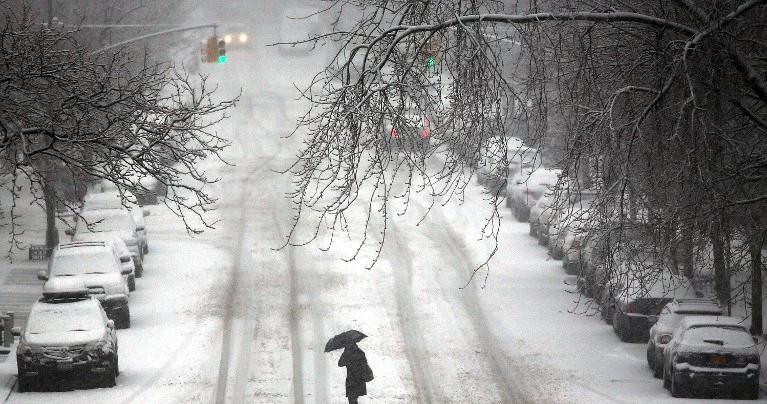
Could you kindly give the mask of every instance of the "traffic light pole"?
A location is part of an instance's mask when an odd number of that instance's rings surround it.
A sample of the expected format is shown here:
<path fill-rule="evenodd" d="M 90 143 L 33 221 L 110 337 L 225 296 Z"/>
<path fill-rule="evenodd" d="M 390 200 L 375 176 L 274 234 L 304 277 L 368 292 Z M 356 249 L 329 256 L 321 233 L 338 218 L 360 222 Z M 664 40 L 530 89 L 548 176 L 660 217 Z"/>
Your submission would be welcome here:
<path fill-rule="evenodd" d="M 91 55 L 96 55 L 115 48 L 134 42 L 150 38 L 169 34 L 174 33 L 194 30 L 208 28 L 213 28 L 215 36 L 218 24 L 204 24 L 200 25 L 181 27 L 167 30 L 145 35 L 141 36 L 117 43 L 95 51 L 91 52 Z"/>

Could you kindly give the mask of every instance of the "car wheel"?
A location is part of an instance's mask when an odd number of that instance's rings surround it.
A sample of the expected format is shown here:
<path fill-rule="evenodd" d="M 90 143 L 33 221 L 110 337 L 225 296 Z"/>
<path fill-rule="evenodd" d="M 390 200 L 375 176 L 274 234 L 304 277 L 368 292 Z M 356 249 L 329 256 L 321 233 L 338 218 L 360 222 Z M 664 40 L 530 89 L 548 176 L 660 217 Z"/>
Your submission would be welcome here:
<path fill-rule="evenodd" d="M 529 214 L 523 207 L 522 209 L 518 209 L 518 218 L 520 222 L 524 222 L 529 220 Z"/>
<path fill-rule="evenodd" d="M 18 380 L 18 392 L 22 393 L 32 391 L 32 384 L 33 380 L 29 377 L 24 375 L 20 372 L 19 371 Z"/>
<path fill-rule="evenodd" d="M 669 389 L 671 386 L 671 382 L 669 372 L 665 365 L 662 365 L 663 368 L 662 371 L 663 384 L 664 388 Z"/>
<path fill-rule="evenodd" d="M 679 381 L 679 377 L 673 373 L 671 376 L 671 393 L 673 397 L 678 398 L 684 398 L 688 396 L 687 386 L 685 386 Z"/>
<path fill-rule="evenodd" d="M 659 379 L 663 377 L 663 365 L 661 361 L 655 360 L 653 366 L 653 374 L 654 378 L 658 378 Z"/>
<path fill-rule="evenodd" d="M 128 276 L 128 283 L 129 291 L 133 292 L 136 288 L 135 281 L 135 274 L 134 276 L 133 274 Z"/>
<path fill-rule="evenodd" d="M 130 328 L 131 323 L 130 318 L 130 311 L 128 306 L 125 306 L 118 314 L 115 323 L 116 329 L 125 329 Z"/>
<path fill-rule="evenodd" d="M 143 246 L 142 252 L 144 255 L 149 253 L 149 250 L 148 243 L 145 243 Z"/>
<path fill-rule="evenodd" d="M 529 235 L 535 237 L 537 237 L 537 235 L 534 224 L 530 223 L 529 230 Z"/>
<path fill-rule="evenodd" d="M 135 277 L 137 278 L 141 278 L 143 275 L 143 257 L 136 263 L 135 268 Z"/>
<path fill-rule="evenodd" d="M 116 386 L 116 364 L 113 360 L 109 370 L 105 373 L 104 378 L 102 382 L 102 386 L 106 388 L 110 388 Z"/>
<path fill-rule="evenodd" d="M 613 310 L 612 317 L 612 325 L 615 332 L 619 338 L 623 342 L 629 342 L 629 336 L 624 324 L 621 318 L 620 310 Z"/>
<path fill-rule="evenodd" d="M 649 367 L 653 370 L 655 363 L 655 346 L 654 341 L 650 340 L 647 345 L 646 355 L 646 359 Z"/>
<path fill-rule="evenodd" d="M 750 386 L 743 393 L 743 398 L 747 400 L 756 400 L 758 399 L 760 395 L 760 391 L 759 386 L 757 383 L 756 385 Z"/>
<path fill-rule="evenodd" d="M 543 246 L 547 246 L 547 238 L 543 233 L 539 233 L 538 236 L 538 244 Z"/>

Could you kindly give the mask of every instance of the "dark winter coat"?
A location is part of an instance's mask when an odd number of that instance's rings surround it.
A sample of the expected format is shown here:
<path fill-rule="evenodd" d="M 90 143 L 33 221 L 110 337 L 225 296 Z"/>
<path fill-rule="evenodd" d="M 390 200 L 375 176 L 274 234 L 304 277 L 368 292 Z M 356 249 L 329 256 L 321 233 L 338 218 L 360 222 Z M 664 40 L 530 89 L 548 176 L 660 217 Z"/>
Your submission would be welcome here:
<path fill-rule="evenodd" d="M 353 345 L 345 348 L 338 362 L 339 367 L 347 366 L 346 393 L 346 397 L 357 397 L 366 395 L 366 383 L 364 380 L 364 376 L 367 371 L 367 362 L 365 353 L 359 347 Z"/>

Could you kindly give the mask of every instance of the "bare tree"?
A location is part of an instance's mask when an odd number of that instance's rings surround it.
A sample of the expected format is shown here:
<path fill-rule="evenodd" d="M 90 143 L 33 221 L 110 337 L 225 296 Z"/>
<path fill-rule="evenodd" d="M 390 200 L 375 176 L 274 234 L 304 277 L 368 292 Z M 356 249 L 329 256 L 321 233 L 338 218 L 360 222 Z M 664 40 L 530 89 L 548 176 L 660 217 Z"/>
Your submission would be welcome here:
<path fill-rule="evenodd" d="M 119 189 L 143 193 L 153 192 L 143 179 L 150 178 L 169 188 L 164 202 L 188 223 L 189 215 L 197 217 L 204 226 L 211 226 L 201 214 L 213 207 L 214 200 L 204 192 L 203 185 L 216 181 L 199 168 L 199 162 L 207 158 L 220 158 L 219 153 L 230 143 L 212 131 L 213 125 L 226 117 L 225 112 L 235 101 L 214 101 L 205 77 L 190 76 L 176 70 L 168 62 L 150 62 L 146 55 L 122 49 L 99 53 L 87 42 L 81 42 L 77 30 L 41 28 L 35 14 L 24 8 L 20 14 L 4 7 L 0 37 L 0 51 L 7 62 L 0 67 L 0 91 L 3 101 L 0 106 L 0 147 L 7 187 L 16 198 L 21 197 L 18 184 L 23 179 L 30 180 L 32 197 L 50 213 L 56 208 L 75 211 L 78 202 L 67 193 L 52 186 L 51 178 L 65 176 L 80 183 L 103 179 L 115 183 Z M 16 215 L 13 205 L 5 208 L 12 218 Z M 12 236 L 22 231 L 12 223 Z M 202 229 L 187 225 L 189 230 L 196 232 Z M 49 235 L 47 242 L 50 247 L 55 240 Z"/>
<path fill-rule="evenodd" d="M 486 142 L 504 143 L 504 136 L 517 136 L 543 151 L 572 178 L 602 189 L 601 206 L 618 217 L 652 222 L 662 253 L 686 262 L 681 266 L 693 276 L 695 251 L 710 240 L 712 221 L 726 227 L 714 232 L 721 250 L 723 235 L 738 231 L 754 244 L 763 239 L 762 230 L 737 224 L 746 212 L 764 211 L 763 142 L 767 119 L 767 84 L 765 80 L 765 1 L 631 1 L 539 1 L 507 8 L 492 0 L 370 0 L 329 2 L 330 13 L 353 7 L 363 16 L 349 30 L 337 25 L 333 31 L 315 40 L 335 41 L 342 45 L 334 63 L 318 76 L 307 95 L 314 103 L 301 124 L 310 134 L 292 171 L 296 179 L 297 223 L 318 212 L 332 230 L 343 230 L 344 214 L 354 202 L 368 205 L 369 220 L 388 220 L 386 205 L 392 202 L 397 176 L 407 177 L 404 201 L 411 191 L 460 200 L 476 159 L 493 158 L 479 154 Z M 420 113 L 435 117 L 434 144 L 425 157 L 437 156 L 440 165 L 426 165 L 419 154 L 407 152 L 401 158 L 392 158 L 383 124 L 405 119 L 408 113 L 401 100 L 414 100 Z M 441 62 L 433 69 L 422 62 L 433 43 L 438 44 Z M 496 214 L 483 227 L 490 237 L 498 230 Z M 724 251 L 718 251 L 718 271 L 723 271 Z M 498 199 L 490 194 L 492 210 L 498 207 Z"/>

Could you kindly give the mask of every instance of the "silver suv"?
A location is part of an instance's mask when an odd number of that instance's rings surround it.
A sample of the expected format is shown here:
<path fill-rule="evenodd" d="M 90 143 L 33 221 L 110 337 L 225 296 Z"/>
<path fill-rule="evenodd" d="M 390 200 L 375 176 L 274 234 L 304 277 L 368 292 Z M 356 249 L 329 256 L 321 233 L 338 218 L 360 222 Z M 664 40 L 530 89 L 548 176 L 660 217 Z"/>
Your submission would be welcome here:
<path fill-rule="evenodd" d="M 21 337 L 16 352 L 18 375 L 18 392 L 28 392 L 44 382 L 50 383 L 62 379 L 97 381 L 99 386 L 112 387 L 116 385 L 116 378 L 119 372 L 118 353 L 118 343 L 113 321 L 108 319 L 98 300 L 89 294 L 88 290 L 77 278 L 57 278 L 49 281 L 44 289 L 43 296 L 32 306 L 25 328 L 16 327 L 12 329 L 12 335 Z"/>
<path fill-rule="evenodd" d="M 657 317 L 650 319 L 655 320 L 655 324 L 650 328 L 647 349 L 647 361 L 649 366 L 653 371 L 654 377 L 661 378 L 663 374 L 663 351 L 666 344 L 660 341 L 663 334 L 672 334 L 676 329 L 685 317 L 693 315 L 723 315 L 723 309 L 717 301 L 712 299 L 676 299 L 666 304 Z"/>
<path fill-rule="evenodd" d="M 61 244 L 53 251 L 48 270 L 38 272 L 38 279 L 48 281 L 61 277 L 73 277 L 80 278 L 90 294 L 100 301 L 109 318 L 113 320 L 118 328 L 130 328 L 130 314 L 128 298 L 129 290 L 126 276 L 130 274 L 130 268 L 122 267 L 121 260 L 125 261 L 128 257 L 120 257 L 116 252 L 112 244 L 106 241 L 90 241 L 88 242 L 77 242 Z M 51 292 L 56 292 L 55 286 L 61 283 L 53 283 L 47 286 Z"/>

